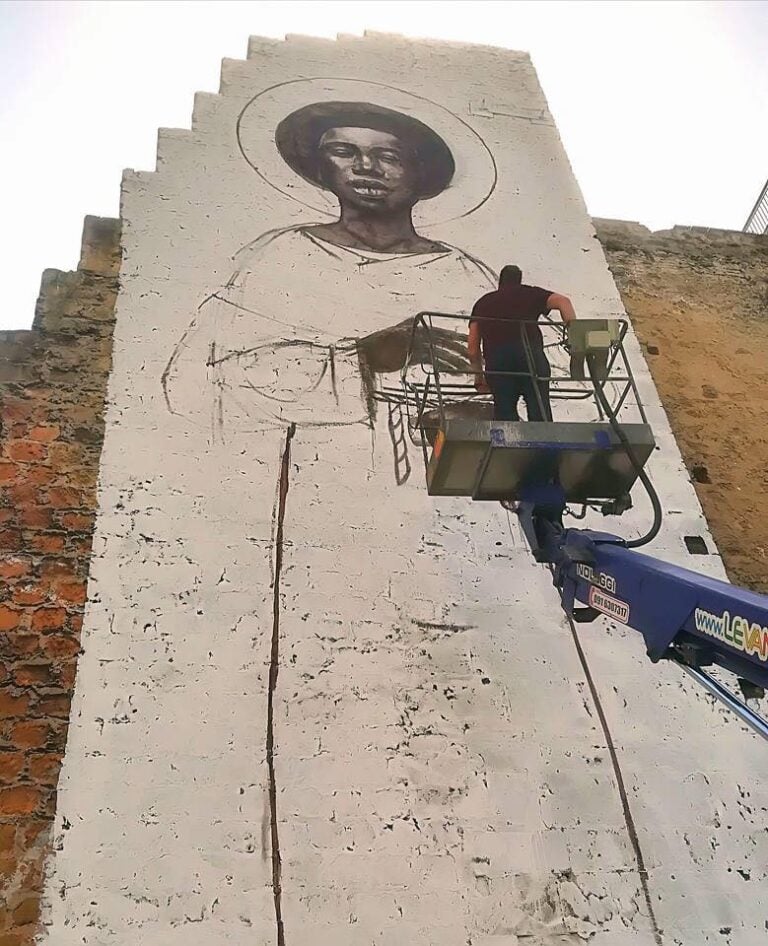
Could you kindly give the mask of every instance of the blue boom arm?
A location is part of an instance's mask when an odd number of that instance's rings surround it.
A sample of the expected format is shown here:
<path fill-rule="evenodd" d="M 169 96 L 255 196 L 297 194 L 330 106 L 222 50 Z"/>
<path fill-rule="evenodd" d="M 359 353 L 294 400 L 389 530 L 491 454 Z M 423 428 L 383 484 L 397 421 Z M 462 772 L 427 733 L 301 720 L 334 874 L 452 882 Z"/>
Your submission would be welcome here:
<path fill-rule="evenodd" d="M 768 738 L 768 724 L 700 669 L 715 664 L 737 675 L 745 695 L 758 696 L 768 685 L 768 596 L 761 595 L 662 561 L 625 547 L 624 540 L 617 536 L 589 530 L 563 529 L 557 511 L 529 504 L 518 511 L 536 560 L 550 564 L 564 610 L 577 622 L 590 621 L 603 614 L 642 633 L 649 658 L 655 663 L 662 658 L 675 660 L 761 734 Z"/>

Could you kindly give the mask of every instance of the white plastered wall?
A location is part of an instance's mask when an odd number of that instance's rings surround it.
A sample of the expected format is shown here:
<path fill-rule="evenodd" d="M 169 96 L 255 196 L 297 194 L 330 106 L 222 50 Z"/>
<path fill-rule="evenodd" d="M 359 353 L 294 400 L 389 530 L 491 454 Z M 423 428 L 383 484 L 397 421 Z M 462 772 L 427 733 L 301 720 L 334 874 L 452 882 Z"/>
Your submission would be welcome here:
<path fill-rule="evenodd" d="M 191 131 L 160 131 L 156 172 L 125 174 L 122 210 L 124 253 L 84 641 L 62 780 L 42 942 L 63 946 L 274 944 L 292 946 L 501 946 L 587 942 L 600 946 L 765 942 L 767 757 L 754 739 L 668 667 L 648 664 L 638 634 L 600 622 L 578 630 L 613 739 L 644 861 L 651 917 L 603 729 L 546 569 L 533 563 L 515 524 L 499 506 L 427 497 L 416 451 L 409 480 L 396 486 L 386 423 L 331 426 L 299 422 L 290 445 L 279 592 L 278 677 L 272 693 L 274 803 L 267 761 L 269 678 L 273 662 L 276 517 L 287 424 L 268 423 L 214 437 L 204 405 L 205 364 L 181 392 L 184 411 L 169 413 L 160 379 L 200 303 L 232 276 L 234 253 L 266 231 L 324 219 L 259 178 L 238 149 L 235 125 L 244 105 L 262 90 L 314 76 L 379 83 L 425 99 L 424 121 L 447 109 L 484 141 L 498 165 L 498 186 L 479 210 L 459 220 L 424 229 L 431 238 L 460 247 L 494 268 L 519 261 L 529 281 L 570 294 L 580 315 L 623 315 L 621 303 L 527 55 L 500 50 L 369 36 L 365 38 L 252 40 L 247 61 L 224 61 L 221 94 L 197 96 Z M 469 290 L 419 276 L 412 298 L 395 297 L 396 282 L 351 276 L 306 294 L 307 260 L 289 257 L 260 272 L 266 299 L 282 297 L 286 312 L 333 323 L 339 339 L 398 322 L 415 304 L 466 309 Z M 695 534 L 712 541 L 638 346 L 631 337 L 628 349 L 658 444 L 649 469 L 668 513 L 656 553 L 722 577 L 718 555 L 690 559 L 681 536 Z M 618 526 L 626 535 L 642 531 L 650 512 L 642 498 Z M 282 863 L 277 932 L 274 862 L 276 841 Z M 289 361 L 280 364 L 279 386 L 299 387 Z M 273 147 L 265 114 L 264 148 Z"/>

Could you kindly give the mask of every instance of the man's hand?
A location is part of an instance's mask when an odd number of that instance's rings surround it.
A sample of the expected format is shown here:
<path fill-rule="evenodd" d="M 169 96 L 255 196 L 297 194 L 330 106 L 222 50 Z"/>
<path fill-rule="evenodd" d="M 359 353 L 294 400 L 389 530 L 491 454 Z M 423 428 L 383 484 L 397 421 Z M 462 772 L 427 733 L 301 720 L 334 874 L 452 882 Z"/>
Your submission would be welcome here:
<path fill-rule="evenodd" d="M 478 394 L 490 394 L 491 390 L 485 377 L 483 374 L 475 375 L 474 386 Z"/>

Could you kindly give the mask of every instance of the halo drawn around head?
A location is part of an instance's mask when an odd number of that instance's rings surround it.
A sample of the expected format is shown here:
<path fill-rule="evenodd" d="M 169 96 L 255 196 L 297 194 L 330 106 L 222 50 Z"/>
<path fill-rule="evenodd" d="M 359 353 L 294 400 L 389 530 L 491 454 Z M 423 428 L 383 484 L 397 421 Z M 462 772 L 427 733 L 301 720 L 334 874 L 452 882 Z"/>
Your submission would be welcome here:
<path fill-rule="evenodd" d="M 321 187 L 325 187 L 319 173 L 318 146 L 323 135 L 332 128 L 366 128 L 390 134 L 397 138 L 416 161 L 420 169 L 420 188 L 419 199 L 430 199 L 441 193 L 450 183 L 455 171 L 455 162 L 449 147 L 439 135 L 418 119 L 394 110 L 365 102 L 316 102 L 296 110 L 280 122 L 275 132 L 275 144 L 286 163 L 304 179 Z"/>
<path fill-rule="evenodd" d="M 246 103 L 237 119 L 237 141 L 244 159 L 269 187 L 307 208 L 326 217 L 338 217 L 338 200 L 325 190 L 318 176 L 317 145 L 325 131 L 335 127 L 364 127 L 393 134 L 415 154 L 424 167 L 422 192 L 414 211 L 414 222 L 421 228 L 455 220 L 475 212 L 489 199 L 495 188 L 498 173 L 492 153 L 478 133 L 469 124 L 449 110 L 419 95 L 369 80 L 330 78 L 293 79 L 261 91 Z"/>

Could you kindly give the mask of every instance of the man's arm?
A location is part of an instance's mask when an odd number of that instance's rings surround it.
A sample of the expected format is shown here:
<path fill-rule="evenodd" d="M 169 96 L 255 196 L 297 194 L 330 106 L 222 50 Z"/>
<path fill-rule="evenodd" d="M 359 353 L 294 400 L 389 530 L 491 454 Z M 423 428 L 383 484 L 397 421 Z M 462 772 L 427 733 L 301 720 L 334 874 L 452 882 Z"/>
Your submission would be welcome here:
<path fill-rule="evenodd" d="M 481 352 L 481 340 L 480 327 L 478 321 L 470 321 L 467 347 L 471 368 L 474 373 L 474 384 L 479 393 L 488 393 L 490 390 L 484 375 L 484 370 Z"/>
<path fill-rule="evenodd" d="M 572 302 L 567 296 L 557 293 L 551 293 L 547 299 L 547 307 L 550 311 L 554 309 L 560 312 L 562 320 L 566 325 L 577 318 Z"/>

